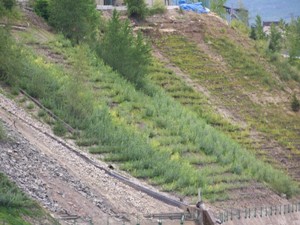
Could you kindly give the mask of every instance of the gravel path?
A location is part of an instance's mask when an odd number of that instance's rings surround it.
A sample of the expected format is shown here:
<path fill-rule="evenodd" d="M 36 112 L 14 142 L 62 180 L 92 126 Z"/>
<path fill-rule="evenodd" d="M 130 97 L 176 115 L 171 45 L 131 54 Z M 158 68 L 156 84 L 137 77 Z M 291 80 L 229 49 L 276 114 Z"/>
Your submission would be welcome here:
<path fill-rule="evenodd" d="M 136 222 L 136 217 L 142 218 L 144 214 L 166 212 L 177 212 L 181 210 L 164 204 L 159 201 L 152 198 L 143 193 L 137 191 L 109 176 L 103 171 L 87 163 L 81 158 L 61 144 L 45 134 L 49 133 L 53 135 L 49 126 L 41 123 L 32 117 L 25 111 L 19 107 L 11 100 L 0 94 L 0 117 L 3 122 L 8 133 L 10 141 L 0 144 L 0 169 L 15 181 L 19 187 L 39 202 L 52 213 L 55 218 L 59 218 L 69 215 L 75 215 L 80 217 L 76 224 L 90 224 L 90 220 L 95 224 L 107 224 L 108 217 L 110 224 L 122 224 L 121 221 L 129 221 Z M 90 159 L 102 166 L 107 167 L 105 163 L 99 161 L 87 153 L 82 153 Z M 61 141 L 77 150 L 76 146 L 71 146 L 72 144 L 58 138 Z M 152 222 L 143 220 L 143 224 L 155 224 Z M 69 222 L 61 220 L 63 225 Z"/>

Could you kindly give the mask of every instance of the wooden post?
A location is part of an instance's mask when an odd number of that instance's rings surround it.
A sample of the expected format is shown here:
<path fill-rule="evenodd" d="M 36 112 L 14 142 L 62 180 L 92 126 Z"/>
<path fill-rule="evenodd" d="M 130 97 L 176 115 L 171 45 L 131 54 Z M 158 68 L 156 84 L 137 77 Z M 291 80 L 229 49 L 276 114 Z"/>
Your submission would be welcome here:
<path fill-rule="evenodd" d="M 281 205 L 278 207 L 280 207 L 279 209 L 279 213 L 281 216 Z"/>
<path fill-rule="evenodd" d="M 201 202 L 202 201 L 201 196 L 201 188 L 198 188 L 198 201 Z"/>

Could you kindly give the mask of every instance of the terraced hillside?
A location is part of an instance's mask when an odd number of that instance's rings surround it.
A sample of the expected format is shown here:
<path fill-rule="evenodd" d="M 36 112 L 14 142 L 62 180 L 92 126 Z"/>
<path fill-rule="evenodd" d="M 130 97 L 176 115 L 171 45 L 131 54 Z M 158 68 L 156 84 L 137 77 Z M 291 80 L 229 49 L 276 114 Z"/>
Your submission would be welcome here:
<path fill-rule="evenodd" d="M 292 91 L 299 94 L 299 83 L 293 80 L 281 81 L 276 69 L 255 49 L 255 45 L 250 40 L 224 24 L 219 18 L 211 15 L 179 14 L 175 12 L 161 16 L 149 17 L 146 27 L 152 26 L 150 32 L 144 31 L 153 42 L 154 55 L 149 76 L 145 85 L 138 89 L 101 61 L 87 45 L 72 46 L 70 42 L 61 36 L 52 34 L 47 26 L 37 19 L 31 12 L 27 12 L 22 21 L 30 21 L 31 27 L 13 32 L 18 44 L 12 44 L 16 49 L 20 49 L 20 58 L 25 68 L 18 77 L 18 84 L 14 90 L 23 89 L 62 119 L 72 125 L 78 132 L 66 135 L 90 152 L 135 176 L 191 202 L 196 202 L 197 189 L 201 186 L 204 199 L 219 205 L 229 205 L 238 207 L 259 204 L 270 204 L 287 201 L 279 196 L 283 193 L 290 197 L 296 197 L 299 192 L 299 147 L 297 141 L 299 134 L 299 115 L 289 111 L 288 99 Z M 55 132 L 63 134 L 64 130 L 61 124 L 47 116 L 41 111 L 38 116 L 53 126 Z M 288 172 L 294 179 L 289 177 Z"/>
<path fill-rule="evenodd" d="M 151 75 L 151 80 L 165 89 L 167 93 L 180 103 L 194 112 L 217 129 L 225 133 L 241 145 L 249 150 L 262 160 L 289 173 L 293 178 L 299 182 L 300 171 L 299 164 L 299 138 L 300 118 L 299 113 L 292 112 L 290 105 L 290 100 L 293 93 L 300 94 L 299 72 L 292 73 L 288 70 L 283 70 L 272 64 L 255 42 L 237 30 L 231 27 L 214 15 L 176 14 L 177 13 L 149 19 L 150 32 L 145 32 L 152 40 L 156 56 L 169 71 Z M 294 79 L 286 79 L 287 75 Z"/>

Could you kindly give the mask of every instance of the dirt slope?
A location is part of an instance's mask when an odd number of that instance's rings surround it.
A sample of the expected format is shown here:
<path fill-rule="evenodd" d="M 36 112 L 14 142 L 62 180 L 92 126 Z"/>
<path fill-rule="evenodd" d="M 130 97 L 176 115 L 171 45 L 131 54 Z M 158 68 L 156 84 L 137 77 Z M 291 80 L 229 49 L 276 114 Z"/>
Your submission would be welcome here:
<path fill-rule="evenodd" d="M 143 215 L 148 213 L 171 212 L 181 211 L 179 209 L 166 205 L 142 193 L 135 190 L 112 178 L 107 175 L 102 171 L 90 165 L 56 141 L 45 135 L 45 133 L 52 133 L 50 128 L 33 118 L 11 100 L 0 94 L 0 119 L 4 122 L 10 136 L 13 140 L 1 145 L 1 157 L 0 170 L 7 174 L 27 193 L 37 200 L 54 215 L 57 219 L 70 215 L 81 217 L 77 220 L 82 224 L 89 224 L 89 220 L 96 224 L 105 224 L 108 217 L 111 224 L 121 224 L 121 221 L 135 221 L 138 216 L 144 225 L 151 222 L 143 221 Z M 87 155 L 91 160 L 99 162 L 103 166 L 108 166 Z M 76 145 L 71 147 L 76 149 Z M 62 224 L 67 223 L 62 220 Z"/>

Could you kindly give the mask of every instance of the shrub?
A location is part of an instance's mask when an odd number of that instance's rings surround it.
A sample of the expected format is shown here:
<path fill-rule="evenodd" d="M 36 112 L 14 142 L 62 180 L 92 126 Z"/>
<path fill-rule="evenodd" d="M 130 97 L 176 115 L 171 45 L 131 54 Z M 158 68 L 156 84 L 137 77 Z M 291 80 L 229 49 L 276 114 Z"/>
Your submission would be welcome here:
<path fill-rule="evenodd" d="M 232 20 L 231 23 L 231 27 L 233 27 L 233 28 L 238 30 L 244 34 L 248 35 L 249 31 L 249 29 L 247 25 L 241 21 L 237 20 Z"/>
<path fill-rule="evenodd" d="M 146 4 L 144 0 L 125 0 L 125 2 L 127 6 L 127 10 L 128 14 L 130 17 L 134 17 L 138 19 L 143 19 L 145 18 L 147 13 L 147 9 Z"/>
<path fill-rule="evenodd" d="M 216 13 L 222 17 L 225 17 L 226 13 L 225 8 L 223 6 L 226 2 L 226 0 L 212 0 L 210 4 L 210 7 L 212 11 Z"/>
<path fill-rule="evenodd" d="M 34 10 L 36 13 L 38 15 L 42 17 L 46 20 L 48 20 L 49 16 L 49 4 L 48 0 L 36 0 L 34 6 Z"/>
<path fill-rule="evenodd" d="M 57 121 L 54 126 L 53 129 L 54 134 L 58 136 L 63 136 L 65 135 L 67 131 L 63 124 L 61 122 Z"/>
<path fill-rule="evenodd" d="M 0 121 L 0 141 L 5 139 L 6 137 L 6 135 L 2 124 Z"/>
<path fill-rule="evenodd" d="M 45 111 L 41 109 L 41 110 L 38 111 L 38 115 L 39 117 L 43 117 L 47 115 Z"/>
<path fill-rule="evenodd" d="M 162 1 L 156 0 L 155 0 L 153 5 L 149 10 L 149 14 L 151 15 L 158 14 L 162 14 L 166 12 L 166 8 Z"/>
<path fill-rule="evenodd" d="M 15 43 L 13 42 L 11 37 L 9 33 L 6 29 L 0 27 L 0 80 L 2 80 L 9 84 L 11 84 L 15 83 L 16 75 L 20 73 L 22 69 L 21 63 L 22 61 L 20 58 L 20 54 L 19 50 L 15 47 Z"/>
<path fill-rule="evenodd" d="M 16 5 L 16 1 L 14 0 L 1 0 L 0 4 L 2 4 L 3 5 L 5 9 L 9 10 L 13 10 L 11 9 Z"/>
<path fill-rule="evenodd" d="M 28 102 L 30 103 L 26 104 L 26 108 L 30 110 L 34 108 L 34 104 L 32 102 Z"/>
<path fill-rule="evenodd" d="M 12 207 L 17 208 L 22 207 L 24 206 L 29 207 L 33 205 L 33 202 L 23 193 L 12 183 L 10 182 L 4 174 L 0 173 L 0 207 Z"/>
<path fill-rule="evenodd" d="M 296 96 L 295 93 L 292 98 L 291 105 L 291 107 L 294 112 L 298 112 L 300 109 L 300 102 Z"/>

